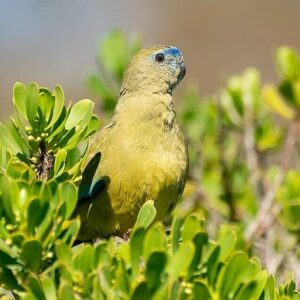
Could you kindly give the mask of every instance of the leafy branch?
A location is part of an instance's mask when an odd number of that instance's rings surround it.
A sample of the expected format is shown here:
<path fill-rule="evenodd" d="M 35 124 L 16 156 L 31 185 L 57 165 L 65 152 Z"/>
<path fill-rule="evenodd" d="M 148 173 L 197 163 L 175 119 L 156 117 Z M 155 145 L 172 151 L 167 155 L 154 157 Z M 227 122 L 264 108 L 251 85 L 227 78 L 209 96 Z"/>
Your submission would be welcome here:
<path fill-rule="evenodd" d="M 81 165 L 87 141 L 99 127 L 99 120 L 93 113 L 94 103 L 87 99 L 66 106 L 62 89 L 58 85 L 52 92 L 33 83 L 27 85 L 16 83 L 13 90 L 14 115 L 8 123 L 0 123 L 0 295 L 16 299 L 222 299 L 246 300 L 251 299 L 280 300 L 300 298 L 296 283 L 287 272 L 294 268 L 297 277 L 298 258 L 296 250 L 299 244 L 300 172 L 290 166 L 299 129 L 298 114 L 300 102 L 300 60 L 298 54 L 290 48 L 279 48 L 277 63 L 282 79 L 278 86 L 264 86 L 257 71 L 249 68 L 241 75 L 230 78 L 218 101 L 213 97 L 201 102 L 195 88 L 184 93 L 178 112 L 190 144 L 191 173 L 183 199 L 170 219 L 170 230 L 166 231 L 163 223 L 155 221 L 156 213 L 155 204 L 151 199 L 144 204 L 128 240 L 124 240 L 113 237 L 90 244 L 73 245 L 80 227 L 80 220 L 73 215 L 78 199 L 78 184 L 81 179 Z M 134 48 L 121 32 L 115 32 L 100 45 L 101 70 L 89 82 L 102 100 L 102 106 L 107 114 L 114 108 L 117 95 L 109 84 L 119 85 L 122 72 Z M 272 115 L 271 111 L 280 115 L 286 121 L 281 123 Z M 270 155 L 274 153 L 281 156 L 280 163 Z M 264 253 L 259 252 L 258 243 L 264 244 Z M 279 284 L 272 272 L 278 269 L 276 276 L 283 284 Z M 249 253 L 256 253 L 260 259 L 249 257 Z M 287 123 L 287 136 L 284 129 Z M 266 257 L 273 263 L 268 264 Z"/>

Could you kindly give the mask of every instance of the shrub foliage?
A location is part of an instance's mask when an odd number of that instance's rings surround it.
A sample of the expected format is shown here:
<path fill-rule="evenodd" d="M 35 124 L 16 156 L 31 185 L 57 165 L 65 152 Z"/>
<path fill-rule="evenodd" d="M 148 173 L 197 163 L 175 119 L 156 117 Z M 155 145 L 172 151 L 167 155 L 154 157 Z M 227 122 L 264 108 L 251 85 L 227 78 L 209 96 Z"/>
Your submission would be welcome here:
<path fill-rule="evenodd" d="M 267 300 L 300 299 L 295 285 L 300 279 L 296 269 L 299 265 L 300 201 L 300 173 L 297 169 L 297 139 L 299 127 L 300 95 L 300 58 L 293 49 L 282 47 L 277 51 L 276 64 L 280 78 L 279 85 L 263 85 L 258 71 L 249 69 L 239 76 L 232 76 L 221 93 L 200 101 L 198 94 L 193 87 L 185 91 L 179 104 L 178 115 L 189 142 L 191 166 L 189 180 L 181 203 L 170 219 L 163 223 L 154 221 L 156 213 L 152 200 L 147 201 L 141 209 L 136 223 L 128 239 L 112 237 L 107 240 L 98 240 L 91 244 L 74 245 L 81 221 L 73 215 L 78 196 L 78 185 L 81 179 L 81 166 L 87 139 L 99 128 L 99 120 L 93 113 L 93 102 L 86 99 L 66 107 L 63 91 L 59 85 L 52 92 L 33 83 L 26 85 L 17 82 L 13 89 L 14 115 L 8 123 L 0 124 L 0 296 L 15 299 L 230 299 L 238 300 L 261 299 Z M 138 39 L 127 40 L 121 32 L 115 31 L 100 46 L 99 55 L 102 67 L 100 73 L 89 76 L 88 84 L 100 98 L 106 117 L 110 114 L 116 102 L 117 93 L 107 87 L 109 82 L 117 88 L 120 84 L 122 73 L 130 55 L 139 47 Z"/>

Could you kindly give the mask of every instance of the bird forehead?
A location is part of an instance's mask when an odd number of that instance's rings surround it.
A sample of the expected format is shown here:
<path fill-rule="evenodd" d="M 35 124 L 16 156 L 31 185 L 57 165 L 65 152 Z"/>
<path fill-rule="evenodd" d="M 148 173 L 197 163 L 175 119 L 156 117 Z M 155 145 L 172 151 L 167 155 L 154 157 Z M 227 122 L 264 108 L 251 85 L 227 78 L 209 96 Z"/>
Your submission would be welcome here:
<path fill-rule="evenodd" d="M 181 56 L 181 53 L 179 49 L 175 47 L 169 47 L 165 49 L 164 52 L 167 55 L 175 56 L 176 57 Z"/>

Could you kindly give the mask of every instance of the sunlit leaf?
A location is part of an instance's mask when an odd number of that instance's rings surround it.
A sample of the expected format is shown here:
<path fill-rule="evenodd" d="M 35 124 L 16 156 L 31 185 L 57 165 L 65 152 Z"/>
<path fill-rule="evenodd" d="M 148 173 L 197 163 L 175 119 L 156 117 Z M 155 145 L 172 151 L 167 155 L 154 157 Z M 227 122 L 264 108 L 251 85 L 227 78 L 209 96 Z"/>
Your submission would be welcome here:
<path fill-rule="evenodd" d="M 275 89 L 271 86 L 265 86 L 263 90 L 263 99 L 270 109 L 277 113 L 281 116 L 288 119 L 292 119 L 294 118 L 296 114 L 294 110 L 286 104 L 284 100 Z"/>
<path fill-rule="evenodd" d="M 83 126 L 87 124 L 90 119 L 92 115 L 92 111 L 94 106 L 94 103 L 90 100 L 86 99 L 78 102 L 73 105 L 71 109 L 70 113 L 67 118 L 65 125 L 65 130 L 69 130 L 73 128 L 77 125 L 79 124 Z"/>

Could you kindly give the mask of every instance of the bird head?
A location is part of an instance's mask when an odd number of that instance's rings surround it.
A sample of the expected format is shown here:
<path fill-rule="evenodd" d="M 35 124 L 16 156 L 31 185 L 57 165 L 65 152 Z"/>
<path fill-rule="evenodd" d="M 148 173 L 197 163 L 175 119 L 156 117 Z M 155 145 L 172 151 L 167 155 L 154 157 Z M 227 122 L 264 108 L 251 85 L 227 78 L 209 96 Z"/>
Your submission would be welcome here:
<path fill-rule="evenodd" d="M 136 53 L 131 59 L 125 71 L 121 91 L 121 95 L 130 92 L 140 92 L 140 91 L 152 93 L 171 93 L 176 86 L 182 79 L 185 76 L 186 70 L 182 54 L 178 48 L 171 46 L 153 46 L 155 47 L 145 48 Z"/>

